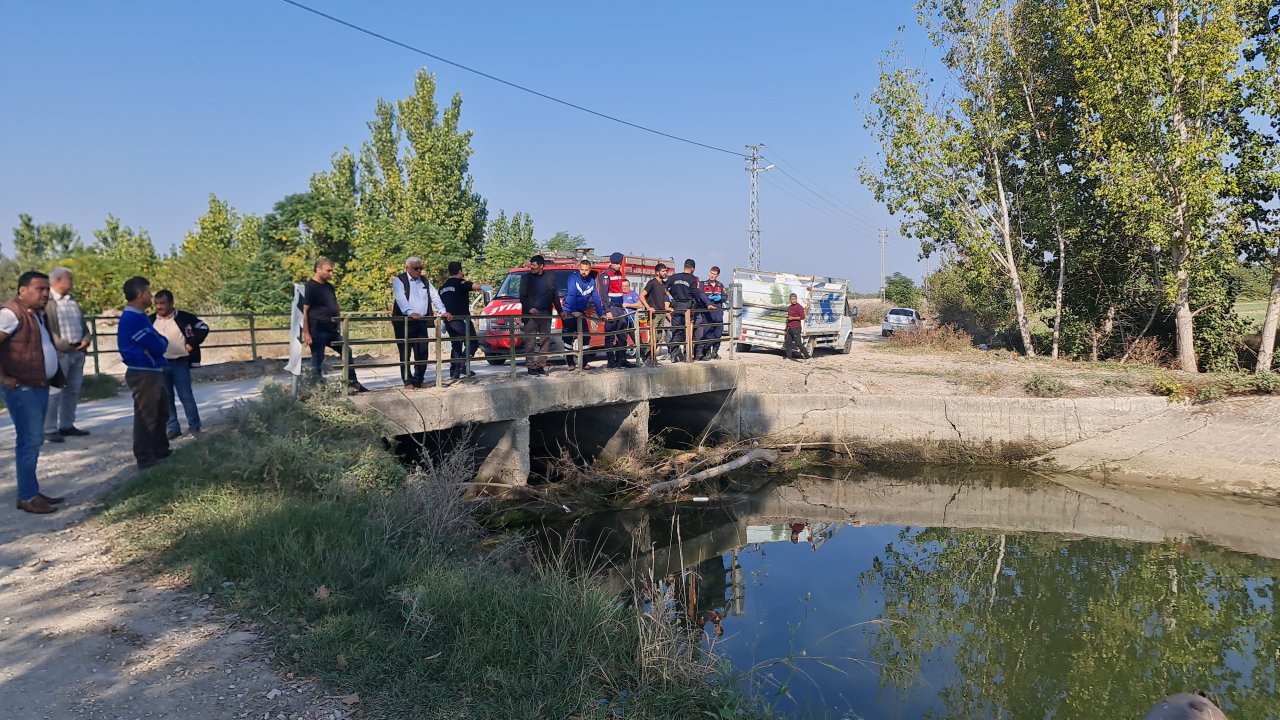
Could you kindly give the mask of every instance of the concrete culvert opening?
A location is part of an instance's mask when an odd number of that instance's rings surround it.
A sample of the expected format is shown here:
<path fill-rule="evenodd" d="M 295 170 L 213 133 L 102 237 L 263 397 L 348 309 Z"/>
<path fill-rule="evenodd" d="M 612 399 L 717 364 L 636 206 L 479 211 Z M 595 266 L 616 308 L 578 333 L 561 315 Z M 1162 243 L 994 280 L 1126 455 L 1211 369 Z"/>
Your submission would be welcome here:
<path fill-rule="evenodd" d="M 655 399 L 650 401 L 649 418 L 649 433 L 666 448 L 686 450 L 700 443 L 714 445 L 736 439 L 736 410 L 733 404 L 733 390 L 725 390 Z"/>
<path fill-rule="evenodd" d="M 538 414 L 529 418 L 530 471 L 532 475 L 542 480 L 556 480 L 556 466 L 565 458 L 581 467 L 595 462 L 616 460 L 629 452 L 642 449 L 647 445 L 649 424 L 648 403 L 641 401 Z"/>

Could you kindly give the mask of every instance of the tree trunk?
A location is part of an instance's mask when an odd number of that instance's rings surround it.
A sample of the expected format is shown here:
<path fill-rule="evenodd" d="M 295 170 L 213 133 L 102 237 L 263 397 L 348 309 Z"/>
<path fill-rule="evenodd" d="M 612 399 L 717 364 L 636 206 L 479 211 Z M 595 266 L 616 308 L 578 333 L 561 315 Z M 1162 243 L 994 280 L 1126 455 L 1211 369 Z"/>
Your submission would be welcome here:
<path fill-rule="evenodd" d="M 1051 357 L 1055 359 L 1059 358 L 1060 340 L 1060 331 L 1064 294 L 1065 272 L 1065 238 L 1059 227 L 1057 230 L 1059 270 L 1055 299 L 1055 310 L 1053 326 Z M 1096 343 L 1094 351 L 1096 355 Z"/>
<path fill-rule="evenodd" d="M 992 151 L 991 162 L 998 195 L 1000 216 L 998 229 L 1003 242 L 1003 257 L 1000 262 L 1009 275 L 1013 291 L 1016 316 L 1026 355 L 1030 357 L 1037 355 L 1032 340 L 1030 322 L 1027 312 L 1022 284 L 1016 258 L 1013 251 L 1012 238 L 1013 232 L 1006 194 L 1003 184 L 1003 177 L 998 156 Z"/>
<path fill-rule="evenodd" d="M 1186 237 L 1176 238 L 1175 261 L 1176 270 L 1175 274 L 1176 290 L 1174 309 L 1176 328 L 1176 339 L 1179 368 L 1187 372 L 1198 372 L 1198 365 L 1195 351 L 1193 314 L 1190 305 L 1190 289 L 1189 252 Z"/>
<path fill-rule="evenodd" d="M 1257 364 L 1254 372 L 1269 372 L 1272 366 L 1277 330 L 1280 323 L 1280 247 L 1277 247 L 1278 254 L 1273 260 L 1272 283 L 1261 337 Z"/>

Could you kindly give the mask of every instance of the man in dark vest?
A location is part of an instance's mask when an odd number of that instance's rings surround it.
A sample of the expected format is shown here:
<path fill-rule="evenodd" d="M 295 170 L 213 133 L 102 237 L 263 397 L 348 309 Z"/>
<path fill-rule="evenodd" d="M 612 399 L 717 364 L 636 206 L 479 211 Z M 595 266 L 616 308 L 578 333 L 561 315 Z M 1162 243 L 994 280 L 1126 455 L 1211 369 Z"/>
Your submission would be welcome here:
<path fill-rule="evenodd" d="M 17 509 L 36 514 L 52 513 L 64 498 L 42 495 L 37 477 L 39 451 L 44 439 L 43 430 L 50 386 L 62 387 L 62 378 L 57 350 L 45 320 L 44 309 L 49 299 L 50 287 L 48 275 L 32 271 L 20 275 L 18 294 L 0 307 L 0 389 L 15 430 L 15 456 L 17 484 Z"/>
<path fill-rule="evenodd" d="M 608 368 L 632 368 L 637 367 L 626 359 L 627 338 L 623 332 L 628 328 L 626 311 L 623 307 L 624 292 L 621 285 L 626 278 L 625 271 L 622 265 L 626 257 L 621 252 L 615 252 L 610 255 L 608 267 L 596 276 L 600 299 L 604 304 L 605 332 L 604 345 Z"/>
<path fill-rule="evenodd" d="M 468 368 L 468 363 L 478 347 L 478 343 L 474 323 L 469 319 L 470 311 L 470 293 L 476 289 L 472 281 L 464 279 L 461 261 L 451 261 L 446 268 L 450 276 L 444 281 L 439 293 L 447 320 L 445 328 L 451 338 L 462 338 L 451 341 L 450 378 L 455 380 L 465 377 L 474 377 L 476 373 Z"/>
<path fill-rule="evenodd" d="M 428 356 L 428 343 L 429 331 L 435 315 L 440 313 L 447 323 L 452 320 L 452 315 L 444 309 L 444 304 L 437 290 L 423 275 L 424 263 L 419 257 L 409 257 L 406 262 L 406 271 L 396 276 L 393 282 L 393 301 L 392 305 L 393 327 L 400 355 L 402 380 L 406 388 L 420 388 L 424 385 Z M 408 364 L 412 352 L 413 366 Z"/>
<path fill-rule="evenodd" d="M 666 284 L 669 291 L 672 315 L 669 359 L 673 362 L 683 362 L 686 358 L 685 348 L 687 327 L 686 311 L 708 306 L 709 302 L 702 290 L 699 279 L 694 275 L 695 263 L 693 259 L 685 259 L 682 272 L 672 275 L 667 279 Z M 699 315 L 693 312 L 693 323 Z"/>

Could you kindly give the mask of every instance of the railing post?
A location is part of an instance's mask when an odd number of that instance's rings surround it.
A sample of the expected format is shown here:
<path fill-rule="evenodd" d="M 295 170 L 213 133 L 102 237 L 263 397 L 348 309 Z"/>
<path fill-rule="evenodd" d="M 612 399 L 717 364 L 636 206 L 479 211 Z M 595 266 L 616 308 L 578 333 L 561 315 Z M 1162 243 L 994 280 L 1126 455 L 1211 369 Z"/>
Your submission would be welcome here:
<path fill-rule="evenodd" d="M 409 332 L 409 322 L 410 318 L 407 314 L 392 318 L 393 324 L 399 321 L 402 325 L 402 331 L 400 335 L 400 339 L 396 341 L 398 353 L 400 354 L 402 367 L 402 382 L 406 379 L 412 379 L 414 376 L 412 362 L 412 347 L 410 343 Z M 395 335 L 393 326 L 393 336 Z"/>
<path fill-rule="evenodd" d="M 648 330 L 649 336 L 648 340 L 649 352 L 648 363 L 654 367 L 658 367 L 658 346 L 657 341 L 658 313 L 654 311 L 648 312 Z"/>
<path fill-rule="evenodd" d="M 99 354 L 98 327 L 97 328 L 98 319 L 95 315 L 92 320 L 91 331 L 91 343 L 94 371 L 95 374 L 101 374 Z"/>
<path fill-rule="evenodd" d="M 443 351 L 441 343 L 442 315 L 435 315 L 435 344 L 436 352 L 435 375 L 435 385 L 438 389 L 443 383 L 442 367 Z"/>
<path fill-rule="evenodd" d="M 583 334 L 584 326 L 588 321 L 585 311 L 576 324 L 577 367 L 579 371 L 585 370 L 585 358 L 584 337 L 590 337 Z"/>
<path fill-rule="evenodd" d="M 473 326 L 473 322 L 469 314 L 463 322 L 464 328 L 464 336 L 463 334 L 464 344 L 463 350 L 464 356 L 464 377 L 468 377 L 471 370 L 471 361 L 472 351 L 471 346 L 473 341 L 471 331 Z"/>
<path fill-rule="evenodd" d="M 516 338 L 515 329 L 517 320 L 523 320 L 521 316 L 512 317 L 509 327 L 509 342 L 511 377 L 515 378 L 517 373 L 516 366 Z"/>
<path fill-rule="evenodd" d="M 691 363 L 694 361 L 693 354 L 693 340 L 692 313 L 692 309 L 685 309 L 685 334 L 686 362 Z"/>
<path fill-rule="evenodd" d="M 342 340 L 341 361 L 342 382 L 348 383 L 351 372 L 351 350 L 349 332 L 349 319 L 346 317 L 342 317 L 340 327 Z"/>
<path fill-rule="evenodd" d="M 256 330 L 255 315 L 251 312 L 249 315 L 249 330 L 250 336 L 251 358 L 255 362 L 258 358 L 258 354 L 256 338 Z"/>

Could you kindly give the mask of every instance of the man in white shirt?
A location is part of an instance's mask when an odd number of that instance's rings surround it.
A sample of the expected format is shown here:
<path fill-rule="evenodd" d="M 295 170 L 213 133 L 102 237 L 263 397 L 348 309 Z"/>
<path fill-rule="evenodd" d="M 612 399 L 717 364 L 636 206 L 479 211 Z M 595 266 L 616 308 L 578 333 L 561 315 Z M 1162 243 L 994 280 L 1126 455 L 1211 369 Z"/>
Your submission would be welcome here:
<path fill-rule="evenodd" d="M 44 419 L 48 404 L 49 387 L 63 385 L 56 348 L 46 325 L 44 310 L 49 298 L 49 276 L 30 270 L 20 276 L 18 294 L 0 307 L 0 390 L 15 430 L 15 458 L 17 485 L 17 509 L 36 514 L 52 513 L 63 499 L 44 495 L 41 491 L 36 472 L 43 435 Z"/>
<path fill-rule="evenodd" d="M 420 388 L 424 385 L 428 356 L 428 339 L 432 316 L 439 314 L 447 321 L 452 319 L 452 315 L 444 310 L 444 305 L 436 289 L 423 275 L 424 262 L 418 257 L 409 257 L 406 262 L 406 272 L 398 275 L 392 280 L 394 301 L 392 305 L 393 327 L 400 355 L 402 379 L 406 388 Z M 413 366 L 409 364 L 410 352 L 413 357 Z"/>
<path fill-rule="evenodd" d="M 59 362 L 66 384 L 61 390 L 51 389 L 44 427 L 46 441 L 59 443 L 69 436 L 86 436 L 90 433 L 74 426 L 83 379 L 86 357 L 85 351 L 91 343 L 91 335 L 81 308 L 72 293 L 74 282 L 73 273 L 69 268 L 60 266 L 50 271 L 50 297 L 45 309 L 47 325 L 59 355 Z"/>

